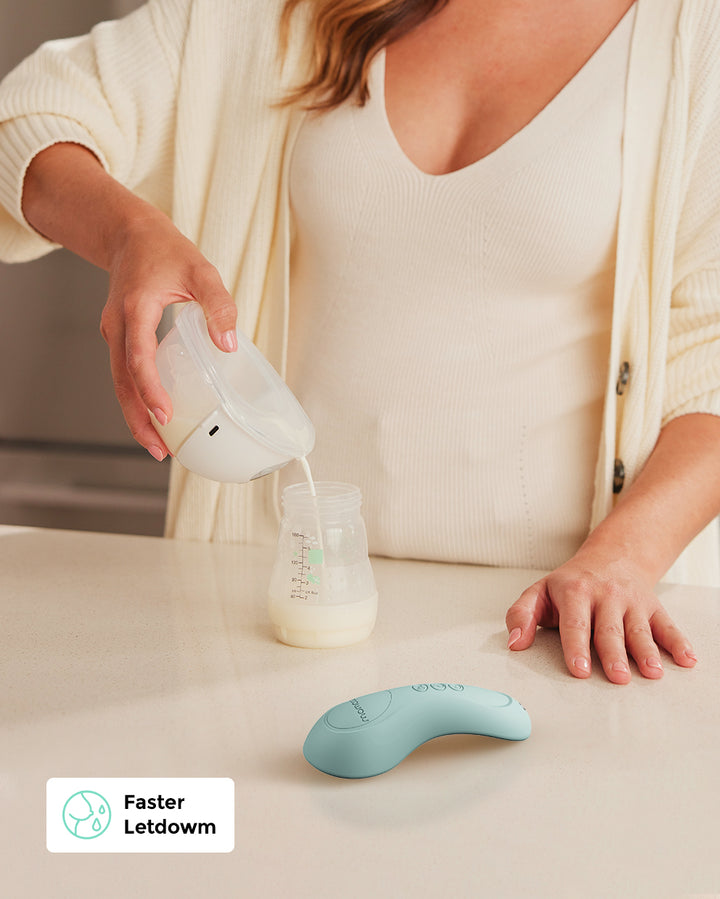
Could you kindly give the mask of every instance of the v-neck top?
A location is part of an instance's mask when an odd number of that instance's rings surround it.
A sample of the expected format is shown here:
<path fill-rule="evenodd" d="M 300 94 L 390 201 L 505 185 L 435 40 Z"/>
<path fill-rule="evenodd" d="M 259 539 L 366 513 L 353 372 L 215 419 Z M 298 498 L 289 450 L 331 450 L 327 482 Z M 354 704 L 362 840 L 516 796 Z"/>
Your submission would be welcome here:
<path fill-rule="evenodd" d="M 315 479 L 350 481 L 362 489 L 370 552 L 383 555 L 551 569 L 569 557 L 587 535 L 607 369 L 621 173 L 625 89 L 634 6 L 580 71 L 526 126 L 486 157 L 453 172 L 437 176 L 423 172 L 404 154 L 391 129 L 384 105 L 384 53 L 377 55 L 370 69 L 370 99 L 362 108 L 350 101 L 326 113 L 306 117 L 295 144 L 290 169 L 290 197 L 294 231 L 290 268 L 290 320 L 287 379 L 316 426 L 317 443 L 309 458 Z M 291 467 L 282 474 L 284 484 L 298 477 Z"/>

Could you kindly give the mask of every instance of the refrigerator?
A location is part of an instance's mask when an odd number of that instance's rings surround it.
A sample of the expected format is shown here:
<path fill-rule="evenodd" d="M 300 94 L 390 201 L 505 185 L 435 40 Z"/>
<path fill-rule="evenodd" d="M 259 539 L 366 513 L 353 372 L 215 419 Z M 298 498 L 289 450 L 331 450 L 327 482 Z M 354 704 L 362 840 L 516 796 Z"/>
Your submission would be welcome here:
<path fill-rule="evenodd" d="M 170 462 L 158 463 L 132 439 L 114 394 L 106 346 L 98 330 L 108 284 L 107 274 L 62 249 L 41 259 L 17 265 L 0 264 L 0 510 L 0 524 L 21 525 L 155 535 L 162 535 Z M 141 4 L 130 0 L 45 0 L 0 0 L 0 78 L 43 41 L 85 33 L 98 21 L 120 17 Z"/>

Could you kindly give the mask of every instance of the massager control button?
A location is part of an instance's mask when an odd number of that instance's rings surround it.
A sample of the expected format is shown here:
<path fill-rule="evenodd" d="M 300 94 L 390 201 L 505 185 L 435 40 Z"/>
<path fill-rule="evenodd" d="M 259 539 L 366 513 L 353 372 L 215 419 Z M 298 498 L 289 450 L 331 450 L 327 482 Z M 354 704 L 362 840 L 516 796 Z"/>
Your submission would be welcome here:
<path fill-rule="evenodd" d="M 463 691 L 465 687 L 461 684 L 450 684 L 448 685 L 451 690 L 458 691 Z"/>
<path fill-rule="evenodd" d="M 325 716 L 326 723 L 334 728 L 343 730 L 360 727 L 373 721 L 381 716 L 388 708 L 392 700 L 392 694 L 390 690 L 386 690 L 357 698 L 341 704 L 331 709 Z"/>
<path fill-rule="evenodd" d="M 436 690 L 437 691 L 441 691 L 445 690 L 447 685 L 443 683 L 434 683 L 430 685 L 432 689 Z"/>
<path fill-rule="evenodd" d="M 416 684 L 412 686 L 412 690 L 419 692 L 425 692 L 429 689 L 427 684 Z"/>
<path fill-rule="evenodd" d="M 514 701 L 512 697 L 506 694 L 500 693 L 495 694 L 487 704 L 493 706 L 502 708 L 511 705 Z"/>

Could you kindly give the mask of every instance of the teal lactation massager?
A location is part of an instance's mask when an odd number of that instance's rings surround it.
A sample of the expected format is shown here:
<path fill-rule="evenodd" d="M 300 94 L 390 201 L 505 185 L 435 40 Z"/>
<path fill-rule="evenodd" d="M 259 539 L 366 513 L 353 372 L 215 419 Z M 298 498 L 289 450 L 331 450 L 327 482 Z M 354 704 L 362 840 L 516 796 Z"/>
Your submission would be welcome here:
<path fill-rule="evenodd" d="M 303 753 L 308 762 L 325 773 L 344 778 L 362 778 L 374 776 L 390 770 L 421 744 L 436 737 L 452 734 L 475 734 L 515 741 L 528 739 L 531 731 L 530 718 L 525 708 L 509 695 L 478 687 L 459 684 L 431 683 L 400 687 L 373 693 L 336 705 L 323 715 L 315 724 L 304 742 Z"/>

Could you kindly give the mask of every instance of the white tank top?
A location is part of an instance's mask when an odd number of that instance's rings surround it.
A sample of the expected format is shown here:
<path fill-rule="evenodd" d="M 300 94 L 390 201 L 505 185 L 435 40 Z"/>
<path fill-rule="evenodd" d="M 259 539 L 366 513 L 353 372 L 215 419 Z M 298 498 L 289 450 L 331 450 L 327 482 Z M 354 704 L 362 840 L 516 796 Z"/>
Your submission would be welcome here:
<path fill-rule="evenodd" d="M 438 176 L 423 173 L 404 155 L 389 125 L 384 106 L 384 53 L 370 67 L 370 100 L 363 108 L 349 102 L 331 111 L 306 117 L 294 148 L 289 177 L 294 235 L 291 263 L 288 381 L 315 424 L 318 441 L 309 459 L 315 479 L 348 481 L 361 487 L 370 551 L 380 555 L 550 569 L 571 556 L 588 532 L 608 359 L 620 184 L 625 85 L 634 13 L 632 9 L 583 68 L 528 125 L 488 156 L 458 171 Z M 301 479 L 290 465 L 281 483 Z"/>

